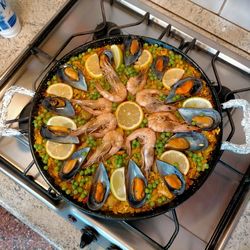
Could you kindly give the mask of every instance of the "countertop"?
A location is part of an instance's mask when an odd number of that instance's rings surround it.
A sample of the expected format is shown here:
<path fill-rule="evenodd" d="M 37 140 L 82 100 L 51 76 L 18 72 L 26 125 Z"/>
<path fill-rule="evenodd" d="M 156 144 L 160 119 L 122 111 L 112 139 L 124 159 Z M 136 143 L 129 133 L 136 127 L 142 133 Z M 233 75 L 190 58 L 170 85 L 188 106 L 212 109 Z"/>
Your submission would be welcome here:
<path fill-rule="evenodd" d="M 0 205 L 6 209 L 15 216 L 43 237 L 47 239 L 50 245 L 56 248 L 63 249 L 77 249 L 81 233 L 70 224 L 66 224 L 64 220 L 22 188 L 17 184 L 0 172 L 0 181 L 1 185 L 0 192 Z M 189 1 L 173 0 L 164 1 L 162 0 L 141 0 L 169 16 L 175 20 L 199 32 L 244 57 L 250 59 L 250 32 L 243 29 Z M 22 29 L 17 37 L 10 39 L 0 38 L 0 45 L 1 49 L 0 54 L 0 75 L 3 74 L 15 59 L 56 12 L 62 7 L 66 0 L 35 0 L 31 1 L 27 0 L 11 0 L 13 8 L 17 13 L 22 23 Z M 249 202 L 225 249 L 234 249 L 243 250 L 250 249 L 250 204 Z M 44 245 L 40 246 L 34 245 L 34 248 L 45 249 Z M 49 222 L 53 216 L 53 225 Z M 19 249 L 25 249 L 25 246 L 19 246 Z M 66 233 L 73 232 L 70 237 Z M 182 16 L 179 15 L 181 9 Z M 95 249 L 93 245 L 91 248 Z M 0 248 L 4 247 L 0 245 Z"/>

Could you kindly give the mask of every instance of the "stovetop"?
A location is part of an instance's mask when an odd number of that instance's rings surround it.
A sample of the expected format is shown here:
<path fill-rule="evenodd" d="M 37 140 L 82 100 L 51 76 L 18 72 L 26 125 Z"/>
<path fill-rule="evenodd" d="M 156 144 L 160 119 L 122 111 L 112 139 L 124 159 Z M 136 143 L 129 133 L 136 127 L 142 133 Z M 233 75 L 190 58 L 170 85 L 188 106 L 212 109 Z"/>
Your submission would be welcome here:
<path fill-rule="evenodd" d="M 26 137 L 22 136 L 16 138 L 3 136 L 0 140 L 0 151 L 1 161 L 25 173 L 24 179 L 19 173 L 0 166 L 0 170 L 13 178 L 46 204 L 52 208 L 59 214 L 66 218 L 71 216 L 77 219 L 79 227 L 90 225 L 111 242 L 125 249 L 135 249 L 145 247 L 145 249 L 154 249 L 167 244 L 176 228 L 175 212 L 170 212 L 151 219 L 126 223 L 109 222 L 87 216 L 65 203 L 58 205 L 55 195 L 41 176 L 34 164 Z M 180 46 L 201 66 L 215 86 L 220 83 L 232 90 L 249 88 L 250 69 L 245 60 L 224 48 L 220 48 L 220 53 L 217 49 L 218 45 L 196 33 L 166 17 L 138 1 L 103 1 L 107 20 L 120 25 L 138 22 L 138 20 L 145 20 L 139 25 L 122 29 L 123 34 L 135 34 L 158 38 L 166 28 L 162 40 L 176 47 Z M 170 249 L 204 249 L 208 247 L 214 247 L 213 242 L 218 235 L 219 230 L 225 231 L 218 240 L 218 248 L 223 246 L 233 225 L 237 220 L 237 216 L 226 218 L 226 222 L 221 229 L 222 220 L 226 214 L 231 212 L 227 208 L 232 202 L 232 198 L 236 199 L 233 195 L 244 184 L 242 178 L 249 168 L 250 155 L 239 155 L 228 152 L 224 152 L 214 171 L 202 187 L 189 199 L 177 208 L 176 212 L 179 223 L 179 231 Z M 17 85 L 32 89 L 41 78 L 37 79 L 45 67 L 54 56 L 58 54 L 57 59 L 76 47 L 92 39 L 92 34 L 75 37 L 61 53 L 57 53 L 60 46 L 73 34 L 95 29 L 102 21 L 101 9 L 99 1 L 81 0 L 69 3 L 73 6 L 67 13 L 58 18 L 60 21 L 45 40 L 37 39 L 31 48 L 33 55 L 27 53 L 25 62 L 9 78 L 5 75 L 6 79 L 2 79 L 0 97 L 2 97 L 7 88 L 13 85 Z M 14 97 L 10 105 L 8 119 L 15 119 L 30 100 L 29 97 L 19 95 Z M 235 131 L 231 141 L 237 143 L 244 143 L 244 135 L 240 122 L 242 118 L 242 111 L 232 109 L 231 113 L 235 127 Z M 224 127 L 224 141 L 232 130 L 226 112 L 223 117 Z M 235 93 L 236 98 L 242 98 L 250 101 L 250 91 Z M 236 201 L 243 204 L 247 199 L 242 191 Z M 217 68 L 218 76 L 214 73 L 213 66 Z M 149 11 L 150 15 L 140 19 Z M 28 174 L 34 178 L 26 178 Z M 38 185 L 32 184 L 31 179 Z M 52 30 L 50 25 L 48 32 Z M 214 59 L 214 65 L 210 62 Z M 146 22 L 149 17 L 150 23 Z M 109 2 L 114 2 L 113 6 Z M 151 241 L 149 237 L 156 242 Z"/>

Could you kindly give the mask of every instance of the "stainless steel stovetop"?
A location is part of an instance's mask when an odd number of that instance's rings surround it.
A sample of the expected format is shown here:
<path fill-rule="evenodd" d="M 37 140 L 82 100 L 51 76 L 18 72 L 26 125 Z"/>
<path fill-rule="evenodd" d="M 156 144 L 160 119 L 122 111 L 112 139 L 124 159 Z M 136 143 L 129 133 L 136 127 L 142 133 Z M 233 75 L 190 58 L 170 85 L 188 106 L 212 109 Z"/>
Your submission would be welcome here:
<path fill-rule="evenodd" d="M 53 193 L 38 172 L 33 162 L 26 136 L 15 138 L 4 137 L 0 139 L 0 170 L 9 176 L 29 191 L 56 212 L 65 218 L 75 222 L 76 227 L 83 228 L 87 225 L 95 228 L 100 235 L 103 247 L 108 246 L 110 242 L 124 249 L 156 249 L 167 244 L 175 229 L 172 213 L 167 213 L 154 218 L 130 223 L 105 221 L 87 216 L 65 202 L 56 200 Z M 249 192 L 241 192 L 237 199 L 239 207 L 235 209 L 237 213 L 227 218 L 222 226 L 223 218 L 230 212 L 227 208 L 235 192 L 242 182 L 242 174 L 245 174 L 249 166 L 250 155 L 240 155 L 224 152 L 214 171 L 199 191 L 175 210 L 179 221 L 179 232 L 169 249 L 187 249 L 198 250 L 208 248 L 222 248 L 229 236 L 249 197 Z M 112 5 L 107 1 L 103 1 L 107 20 L 119 25 L 136 22 L 147 12 L 150 12 L 150 25 L 145 22 L 136 26 L 123 29 L 123 33 L 129 33 L 158 38 L 167 24 L 172 24 L 170 36 L 165 36 L 161 39 L 177 47 L 180 45 L 180 36 L 187 42 L 195 41 L 195 45 L 188 53 L 203 69 L 213 82 L 219 82 L 215 76 L 211 62 L 216 53 L 218 57 L 215 62 L 221 83 L 232 90 L 250 87 L 250 64 L 244 59 L 220 46 L 220 53 L 217 53 L 219 45 L 207 39 L 170 19 L 136 0 L 118 0 Z M 7 71 L 2 80 L 0 99 L 10 86 L 17 85 L 32 89 L 35 81 L 51 58 L 43 54 L 41 50 L 53 57 L 59 48 L 72 34 L 94 29 L 102 20 L 99 1 L 87 0 L 71 1 L 72 7 L 50 33 L 51 25 L 43 30 L 49 34 L 43 41 L 38 37 L 31 45 L 32 55 L 28 49 L 19 60 L 26 58 L 24 63 L 18 67 L 17 71 L 9 70 L 13 73 L 10 78 Z M 9 119 L 15 119 L 31 98 L 19 95 L 14 97 L 9 109 Z M 232 141 L 236 143 L 244 143 L 244 135 L 240 123 L 242 115 L 241 110 L 233 110 L 232 115 L 236 127 Z M 74 38 L 56 59 L 58 59 L 74 48 L 92 39 L 92 34 Z M 226 139 L 231 130 L 226 114 L 224 120 L 224 139 Z M 236 96 L 250 101 L 250 91 L 236 94 Z M 25 175 L 33 176 L 33 182 Z M 186 43 L 187 47 L 193 43 Z M 222 235 L 217 231 L 222 230 Z M 236 171 L 230 168 L 232 167 L 238 170 Z M 197 38 L 196 42 L 193 38 Z M 244 186 L 245 190 L 249 190 Z"/>

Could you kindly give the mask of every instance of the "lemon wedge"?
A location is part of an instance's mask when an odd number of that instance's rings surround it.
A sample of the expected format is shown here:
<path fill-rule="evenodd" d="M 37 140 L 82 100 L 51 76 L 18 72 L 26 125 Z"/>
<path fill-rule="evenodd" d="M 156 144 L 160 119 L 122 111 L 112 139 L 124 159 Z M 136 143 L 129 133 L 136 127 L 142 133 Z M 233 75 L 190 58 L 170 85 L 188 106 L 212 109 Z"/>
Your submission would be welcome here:
<path fill-rule="evenodd" d="M 180 171 L 181 173 L 185 175 L 188 173 L 190 166 L 189 160 L 188 160 L 187 156 L 183 153 L 179 151 L 173 150 L 168 150 L 170 151 L 166 151 L 161 155 L 160 160 L 161 160 L 170 164 L 177 167 Z"/>
<path fill-rule="evenodd" d="M 123 53 L 121 49 L 118 45 L 111 45 L 111 50 L 113 54 L 114 58 L 115 68 L 118 69 L 122 63 L 123 61 Z"/>
<path fill-rule="evenodd" d="M 125 178 L 125 172 L 124 167 L 123 167 L 115 170 L 112 174 L 110 180 L 110 186 L 112 194 L 116 197 L 114 198 L 116 198 L 121 201 L 126 201 L 126 195 Z"/>
<path fill-rule="evenodd" d="M 86 70 L 91 77 L 96 78 L 101 78 L 102 76 L 102 72 L 100 68 L 99 59 L 98 55 L 95 53 L 91 55 L 87 58 L 87 59 L 85 63 L 85 66 Z"/>
<path fill-rule="evenodd" d="M 147 68 L 152 64 L 153 58 L 153 57 L 150 51 L 145 49 L 142 52 L 142 53 L 138 59 L 135 63 L 134 68 L 138 70 L 142 70 Z"/>
<path fill-rule="evenodd" d="M 210 101 L 204 98 L 200 97 L 192 97 L 187 99 L 183 102 L 182 107 L 185 108 L 212 108 L 212 105 Z"/>
<path fill-rule="evenodd" d="M 163 85 L 168 89 L 170 89 L 173 84 L 174 84 L 181 79 L 185 71 L 183 69 L 177 68 L 173 68 L 168 70 L 164 73 L 162 80 Z"/>
<path fill-rule="evenodd" d="M 73 89 L 70 85 L 62 83 L 56 83 L 58 84 L 54 84 L 50 85 L 46 91 L 48 94 L 55 95 L 61 97 L 68 98 L 66 99 L 71 99 L 73 96 Z"/>

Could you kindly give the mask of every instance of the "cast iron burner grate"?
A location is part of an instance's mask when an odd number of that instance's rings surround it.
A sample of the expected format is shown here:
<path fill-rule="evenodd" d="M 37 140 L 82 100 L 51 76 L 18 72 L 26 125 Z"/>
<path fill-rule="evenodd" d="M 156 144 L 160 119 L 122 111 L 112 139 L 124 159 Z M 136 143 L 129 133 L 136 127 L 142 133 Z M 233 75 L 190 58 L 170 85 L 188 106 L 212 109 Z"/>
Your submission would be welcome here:
<path fill-rule="evenodd" d="M 121 29 L 114 23 L 110 22 L 106 22 L 106 24 L 102 23 L 98 24 L 93 35 L 93 40 L 98 40 L 96 39 L 104 38 L 110 36 L 117 35 L 121 35 L 122 33 Z M 108 31 L 111 30 L 110 32 Z M 102 28 L 103 27 L 105 28 Z"/>

